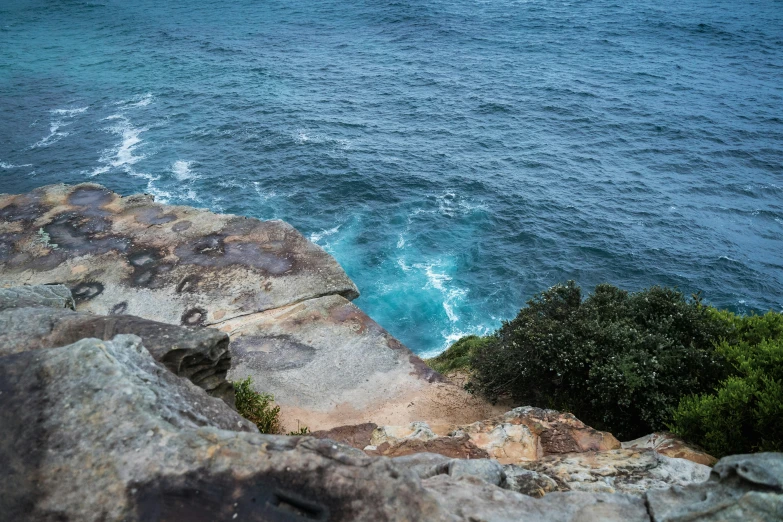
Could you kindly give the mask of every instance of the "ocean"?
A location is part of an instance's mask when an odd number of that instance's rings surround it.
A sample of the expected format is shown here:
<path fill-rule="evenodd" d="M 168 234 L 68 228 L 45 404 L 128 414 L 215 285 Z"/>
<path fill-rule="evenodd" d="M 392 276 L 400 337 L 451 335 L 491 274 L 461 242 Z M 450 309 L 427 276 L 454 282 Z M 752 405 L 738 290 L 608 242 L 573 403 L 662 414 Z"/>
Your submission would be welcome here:
<path fill-rule="evenodd" d="M 20 192 L 51 183 L 97 182 L 123 194 L 149 192 L 162 202 L 208 208 L 212 211 L 286 220 L 340 261 L 363 293 L 356 303 L 416 353 L 433 356 L 462 335 L 488 333 L 510 318 L 535 294 L 562 280 L 575 279 L 587 291 L 605 281 L 633 291 L 655 284 L 679 287 L 685 294 L 700 292 L 705 302 L 739 312 L 783 310 L 783 2 L 720 0 L 559 1 L 555 0 L 356 0 L 114 1 L 0 0 L 0 192 Z"/>

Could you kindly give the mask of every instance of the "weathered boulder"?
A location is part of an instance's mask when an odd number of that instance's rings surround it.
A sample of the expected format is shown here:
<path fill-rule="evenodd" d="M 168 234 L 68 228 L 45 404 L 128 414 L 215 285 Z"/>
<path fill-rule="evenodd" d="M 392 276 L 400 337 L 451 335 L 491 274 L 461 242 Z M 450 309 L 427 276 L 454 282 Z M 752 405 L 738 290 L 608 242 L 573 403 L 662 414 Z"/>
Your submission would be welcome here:
<path fill-rule="evenodd" d="M 371 438 L 374 431 L 378 426 L 374 423 L 364 423 L 357 425 L 338 426 L 329 430 L 321 430 L 310 432 L 309 436 L 321 439 L 330 439 L 349 446 L 362 450 L 370 444 Z"/>
<path fill-rule="evenodd" d="M 77 309 L 98 314 L 128 314 L 172 324 L 211 325 L 241 315 L 271 309 L 323 295 L 338 294 L 350 299 L 359 295 L 356 287 L 333 258 L 283 221 L 263 221 L 191 208 L 157 204 L 148 196 L 121 197 L 100 185 L 86 183 L 74 186 L 56 185 L 42 187 L 22 195 L 0 195 L 0 286 L 27 284 L 62 283 L 70 288 L 76 300 Z"/>
<path fill-rule="evenodd" d="M 655 522 L 671 522 L 689 520 L 697 520 L 707 522 L 762 522 L 783 520 L 783 453 L 759 453 L 750 455 L 736 455 L 723 458 L 715 465 L 707 482 L 680 487 L 650 491 L 647 495 L 650 515 Z"/>
<path fill-rule="evenodd" d="M 395 465 L 391 460 L 360 457 L 333 442 L 305 437 L 265 436 L 217 399 L 209 397 L 200 388 L 174 375 L 153 360 L 136 336 L 118 336 L 112 341 L 86 339 L 69 346 L 18 353 L 0 358 L 0 464 L 5 474 L 0 484 L 0 519 L 5 520 L 241 520 L 447 520 L 446 512 L 422 487 L 417 476 Z"/>
<path fill-rule="evenodd" d="M 35 285 L 33 286 L 24 286 L 9 288 L 0 288 L 0 311 L 12 308 L 39 307 L 47 307 L 63 309 L 75 309 L 75 304 L 69 289 L 63 285 Z"/>
<path fill-rule="evenodd" d="M 394 458 L 395 464 L 413 472 L 420 478 L 424 479 L 443 474 L 456 478 L 467 476 L 475 477 L 489 484 L 500 486 L 505 485 L 505 473 L 502 466 L 492 459 L 454 459 L 438 454 L 422 452 Z"/>
<path fill-rule="evenodd" d="M 519 493 L 538 498 L 543 497 L 545 494 L 562 490 L 562 488 L 557 482 L 547 475 L 526 469 L 516 465 L 509 464 L 503 466 L 506 477 L 505 488 Z"/>
<path fill-rule="evenodd" d="M 652 434 L 627 442 L 622 442 L 622 448 L 627 449 L 652 449 L 661 454 L 669 457 L 686 459 L 701 464 L 712 466 L 719 460 L 693 445 L 687 443 L 682 439 L 671 433 L 667 432 L 661 432 Z"/>
<path fill-rule="evenodd" d="M 171 325 L 127 315 L 100 316 L 63 309 L 41 308 L 11 308 L 0 313 L 0 356 L 36 349 L 64 346 L 86 338 L 111 339 L 118 334 L 134 334 L 140 336 L 144 345 L 156 360 L 162 363 L 175 374 L 188 379 L 211 394 L 224 400 L 230 405 L 234 404 L 234 386 L 225 379 L 231 363 L 228 335 L 212 328 L 190 328 Z"/>
<path fill-rule="evenodd" d="M 433 494 L 441 505 L 448 506 L 451 516 L 451 520 L 469 522 L 481 521 L 504 522 L 649 522 L 649 518 L 643 498 L 629 495 L 574 492 L 548 494 L 542 498 L 534 498 L 494 486 L 476 477 L 466 476 L 456 478 L 443 474 L 421 481 L 427 491 Z"/>
<path fill-rule="evenodd" d="M 702 482 L 709 478 L 710 468 L 687 460 L 667 457 L 652 450 L 637 450 L 618 449 L 606 451 L 578 453 L 548 456 L 534 462 L 520 462 L 517 466 L 548 476 L 556 481 L 561 491 L 571 490 L 598 493 L 619 493 L 641 495 L 652 489 L 664 489 L 674 485 L 678 486 Z"/>
<path fill-rule="evenodd" d="M 442 377 L 354 305 L 339 295 L 332 295 L 226 321 L 219 328 L 231 336 L 232 364 L 228 379 L 235 381 L 251 376 L 257 391 L 272 393 L 285 415 L 288 429 L 295 429 L 298 421 L 313 430 L 326 430 L 337 426 L 372 422 L 378 424 L 404 424 L 424 418 L 444 419 L 453 423 L 469 422 L 495 414 L 494 408 L 453 385 L 442 381 Z"/>

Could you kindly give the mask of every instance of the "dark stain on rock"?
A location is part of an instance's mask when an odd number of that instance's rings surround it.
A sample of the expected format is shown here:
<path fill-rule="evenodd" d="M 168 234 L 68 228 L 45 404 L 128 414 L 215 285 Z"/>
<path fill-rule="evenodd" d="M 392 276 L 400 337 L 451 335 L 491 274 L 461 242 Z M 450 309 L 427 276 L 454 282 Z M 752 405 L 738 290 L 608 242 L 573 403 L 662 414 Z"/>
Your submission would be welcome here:
<path fill-rule="evenodd" d="M 245 336 L 232 340 L 230 345 L 232 356 L 242 361 L 251 369 L 263 371 L 278 371 L 303 367 L 311 362 L 315 357 L 317 351 L 314 347 L 297 341 L 286 335 L 271 336 L 257 335 L 255 336 Z"/>
<path fill-rule="evenodd" d="M 114 199 L 114 194 L 106 188 L 98 187 L 83 186 L 75 189 L 68 198 L 68 203 L 77 206 L 92 207 L 96 208 L 105 205 Z"/>
<path fill-rule="evenodd" d="M 128 305 L 129 304 L 125 301 L 116 304 L 111 308 L 110 315 L 119 315 L 123 314 L 127 311 Z"/>
<path fill-rule="evenodd" d="M 170 270 L 172 266 L 159 262 L 164 256 L 162 252 L 152 249 L 139 249 L 131 251 L 127 254 L 127 258 L 133 269 L 131 276 L 131 286 L 136 287 L 148 287 L 153 288 L 161 286 L 155 284 L 156 278 L 159 274 Z"/>
<path fill-rule="evenodd" d="M 37 198 L 32 198 L 28 196 L 17 196 L 12 203 L 0 209 L 0 220 L 9 222 L 18 221 L 23 221 L 28 222 L 33 221 L 45 213 L 46 209 L 38 202 Z"/>
<path fill-rule="evenodd" d="M 59 249 L 67 250 L 79 254 L 93 254 L 98 255 L 113 250 L 121 252 L 125 252 L 129 244 L 129 239 L 109 234 L 111 224 L 106 218 L 93 216 L 89 217 L 74 213 L 66 212 L 55 217 L 53 221 L 41 228 L 49 235 L 49 242 L 57 245 Z"/>
<path fill-rule="evenodd" d="M 141 208 L 135 212 L 135 218 L 138 222 L 149 225 L 156 225 L 168 223 L 176 220 L 177 216 L 173 212 L 165 213 L 162 208 L 155 206 Z"/>
<path fill-rule="evenodd" d="M 200 326 L 204 325 L 207 317 L 207 311 L 202 308 L 197 307 L 188 310 L 184 312 L 181 318 L 181 324 L 185 326 Z"/>
<path fill-rule="evenodd" d="M 102 293 L 104 289 L 104 285 L 102 283 L 95 281 L 90 282 L 82 282 L 71 288 L 71 292 L 76 302 L 81 302 L 90 300 Z"/>
<path fill-rule="evenodd" d="M 192 226 L 192 222 L 188 220 L 182 220 L 172 226 L 172 231 L 177 232 L 181 232 L 187 230 Z"/>
<path fill-rule="evenodd" d="M 254 522 L 308 522 L 330 520 L 330 514 L 337 515 L 324 501 L 332 497 L 321 487 L 308 484 L 309 479 L 295 476 L 305 477 L 309 474 L 301 470 L 286 472 L 271 470 L 239 479 L 230 472 L 215 473 L 205 469 L 188 472 L 184 474 L 159 477 L 144 483 L 129 484 L 128 503 L 135 507 L 137 520 L 209 522 L 217 520 L 231 520 L 236 519 Z M 350 499 L 344 499 L 346 506 L 350 505 Z M 333 520 L 348 520 L 341 516 Z"/>
<path fill-rule="evenodd" d="M 201 278 L 196 275 L 188 275 L 181 280 L 178 284 L 176 288 L 176 293 L 192 293 L 197 291 L 199 282 Z"/>
<path fill-rule="evenodd" d="M 274 253 L 265 251 L 262 245 L 254 242 L 225 242 L 225 235 L 219 234 L 211 234 L 176 246 L 175 253 L 183 263 L 193 264 L 208 267 L 223 267 L 235 265 L 256 268 L 268 275 L 277 276 L 295 271 L 296 265 L 290 258 L 288 253 Z"/>

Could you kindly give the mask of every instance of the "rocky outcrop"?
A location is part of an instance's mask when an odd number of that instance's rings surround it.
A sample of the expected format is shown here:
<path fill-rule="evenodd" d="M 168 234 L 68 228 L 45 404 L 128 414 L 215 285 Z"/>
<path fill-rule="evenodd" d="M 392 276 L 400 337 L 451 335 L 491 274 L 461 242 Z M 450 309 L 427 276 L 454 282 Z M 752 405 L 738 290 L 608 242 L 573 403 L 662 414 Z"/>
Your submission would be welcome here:
<path fill-rule="evenodd" d="M 446 519 L 445 512 L 413 476 L 387 459 L 371 459 L 333 442 L 307 438 L 259 435 L 254 427 L 223 404 L 155 362 L 136 336 L 118 336 L 112 341 L 86 339 L 69 346 L 13 354 L 0 358 L 0 427 L 0 463 L 6 473 L 0 487 L 0 520 L 229 520 L 240 517 L 244 520 L 379 520 Z"/>
<path fill-rule="evenodd" d="M 34 286 L 7 288 L 0 288 L 0 311 L 11 308 L 44 307 L 75 310 L 75 304 L 69 289 L 62 285 L 38 285 Z"/>
<path fill-rule="evenodd" d="M 221 398 L 231 405 L 235 402 L 233 387 L 225 378 L 231 363 L 228 336 L 220 331 L 208 328 L 193 329 L 175 326 L 126 315 L 100 316 L 63 309 L 14 307 L 0 312 L 0 356 L 37 349 L 63 346 L 87 338 L 109 340 L 118 334 L 135 334 L 142 338 L 144 344 L 156 360 L 162 363 L 175 374 L 186 378 L 212 395 Z M 30 289 L 48 288 L 38 286 Z"/>
<path fill-rule="evenodd" d="M 622 448 L 627 449 L 652 449 L 659 453 L 668 457 L 684 459 L 704 465 L 711 466 L 719 460 L 700 449 L 685 442 L 685 441 L 673 434 L 668 432 L 660 432 L 651 434 L 634 440 L 622 443 Z"/>
<path fill-rule="evenodd" d="M 498 410 L 442 379 L 410 351 L 348 301 L 359 295 L 356 287 L 333 258 L 286 223 L 219 214 L 193 208 L 156 204 L 149 195 L 122 197 L 95 183 L 72 186 L 52 185 L 19 195 L 0 195 L 0 287 L 60 283 L 72 290 L 76 311 L 109 316 L 132 316 L 173 325 L 216 327 L 231 335 L 234 362 L 228 379 L 251 377 L 256 391 L 273 394 L 282 411 L 283 427 L 292 431 L 303 425 L 315 430 L 360 423 L 401 424 L 426 418 L 465 424 L 497 414 Z M 108 333 L 98 338 L 127 331 L 120 326 L 129 320 L 98 320 Z M 215 376 L 226 370 L 224 363 L 217 363 Z M 145 337 L 154 355 L 157 348 Z"/>

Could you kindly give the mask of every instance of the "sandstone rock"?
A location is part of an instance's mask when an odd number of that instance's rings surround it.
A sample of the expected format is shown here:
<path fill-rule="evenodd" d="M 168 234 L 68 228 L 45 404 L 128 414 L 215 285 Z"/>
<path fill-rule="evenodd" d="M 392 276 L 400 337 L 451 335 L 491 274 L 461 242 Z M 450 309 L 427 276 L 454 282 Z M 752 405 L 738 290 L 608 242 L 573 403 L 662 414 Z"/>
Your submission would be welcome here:
<path fill-rule="evenodd" d="M 419 453 L 433 453 L 452 458 L 465 459 L 488 459 L 490 454 L 473 444 L 469 437 L 463 434 L 462 436 L 450 437 L 442 437 L 426 440 L 411 438 L 402 440 L 392 445 L 388 441 L 376 446 L 369 446 L 365 448 L 365 452 L 371 455 L 378 455 L 394 457 Z"/>
<path fill-rule="evenodd" d="M 453 434 L 467 433 L 475 445 L 485 450 L 494 458 L 505 464 L 536 460 L 547 455 L 589 451 L 601 451 L 619 448 L 621 443 L 609 433 L 598 431 L 584 424 L 571 414 L 531 407 L 520 407 L 492 419 L 478 422 L 457 428 Z"/>
<path fill-rule="evenodd" d="M 334 259 L 286 223 L 215 214 L 204 210 L 158 204 L 146 197 L 122 197 L 99 185 L 87 183 L 73 186 L 52 185 L 19 195 L 0 195 L 0 286 L 27 284 L 61 283 L 71 288 L 78 310 L 99 314 L 128 314 L 172 324 L 212 325 L 237 316 L 275 308 L 322 295 L 339 294 L 351 299 L 359 295 L 357 289 Z"/>
<path fill-rule="evenodd" d="M 135 334 L 141 337 L 145 346 L 156 360 L 162 363 L 175 374 L 184 377 L 233 406 L 234 402 L 234 388 L 225 378 L 231 363 L 228 335 L 212 328 L 188 328 L 161 323 L 127 315 L 99 316 L 62 309 L 42 308 L 12 308 L 0 313 L 0 356 L 30 350 L 68 345 L 84 338 L 112 339 L 116 334 Z"/>
<path fill-rule="evenodd" d="M 392 446 L 401 443 L 403 439 L 408 440 L 414 439 L 424 441 L 436 439 L 437 435 L 432 431 L 427 423 L 422 421 L 417 421 L 405 426 L 382 426 L 375 429 L 372 434 L 370 444 L 375 446 L 379 446 L 386 443 Z"/>
<path fill-rule="evenodd" d="M 715 465 L 707 482 L 662 490 L 650 491 L 647 495 L 650 514 L 655 522 L 670 522 L 688 520 L 697 520 L 707 522 L 763 522 L 783 519 L 783 453 L 759 453 L 750 455 L 736 455 L 723 458 Z"/>
<path fill-rule="evenodd" d="M 62 285 L 35 285 L 33 286 L 25 286 L 10 288 L 0 288 L 0 311 L 12 308 L 37 307 L 46 307 L 75 310 L 75 303 L 68 288 Z"/>
<path fill-rule="evenodd" d="M 0 519 L 5 520 L 277 520 L 447 520 L 442 507 L 421 486 L 418 478 L 388 460 L 359 457 L 333 442 L 304 437 L 271 436 L 229 430 L 256 429 L 223 404 L 184 379 L 178 378 L 154 361 L 135 336 L 117 336 L 113 341 L 83 340 L 69 346 L 18 353 L 0 359 L 0 464 L 5 474 L 0 484 Z"/>
<path fill-rule="evenodd" d="M 422 481 L 423 486 L 450 512 L 452 521 L 476 522 L 481 521 L 506 522 L 534 521 L 539 522 L 646 522 L 650 521 L 643 498 L 627 495 L 593 494 L 580 492 L 552 493 L 538 499 L 491 485 L 475 477 L 466 477 L 454 478 L 447 475 L 438 475 Z"/>
<path fill-rule="evenodd" d="M 607 451 L 578 453 L 544 457 L 538 461 L 519 463 L 518 466 L 549 476 L 557 482 L 560 490 L 573 490 L 597 493 L 619 493 L 641 495 L 651 489 L 664 489 L 674 485 L 684 485 L 702 482 L 708 479 L 710 472 L 710 467 L 686 460 L 667 457 L 652 450 L 635 450 L 619 449 Z"/>
<path fill-rule="evenodd" d="M 550 477 L 541 473 L 522 468 L 516 465 L 510 464 L 503 466 L 506 477 L 505 488 L 519 493 L 538 498 L 543 497 L 545 494 L 561 490 L 561 487 Z"/>
<path fill-rule="evenodd" d="M 329 430 L 320 430 L 309 433 L 309 436 L 321 439 L 329 439 L 354 448 L 362 450 L 370 444 L 371 438 L 374 431 L 378 426 L 373 423 L 363 423 L 365 424 L 341 426 L 333 428 Z"/>
<path fill-rule="evenodd" d="M 451 384 L 440 382 L 443 378 L 428 367 L 415 355 L 354 305 L 340 296 L 332 295 L 309 300 L 293 305 L 230 320 L 221 325 L 221 330 L 231 335 L 232 365 L 228 378 L 234 382 L 251 376 L 258 391 L 272 393 L 284 414 L 288 429 L 295 428 L 297 420 L 312 430 L 325 430 L 341 425 L 371 422 L 381 425 L 399 425 L 426 418 L 434 418 L 453 423 L 469 422 L 495 413 L 492 407 Z"/>
<path fill-rule="evenodd" d="M 662 432 L 660 433 L 654 433 L 631 441 L 622 443 L 622 448 L 627 449 L 652 449 L 668 457 L 686 459 L 701 464 L 712 466 L 719 460 L 696 447 L 690 445 L 680 438 L 673 434 L 668 432 Z"/>

